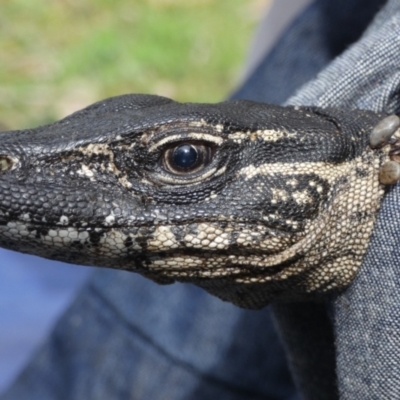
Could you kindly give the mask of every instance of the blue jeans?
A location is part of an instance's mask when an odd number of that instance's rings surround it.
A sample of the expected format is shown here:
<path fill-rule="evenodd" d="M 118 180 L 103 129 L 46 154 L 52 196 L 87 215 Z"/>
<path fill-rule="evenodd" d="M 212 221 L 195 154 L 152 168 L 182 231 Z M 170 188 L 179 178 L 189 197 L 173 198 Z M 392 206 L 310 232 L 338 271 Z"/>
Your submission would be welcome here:
<path fill-rule="evenodd" d="M 160 287 L 133 274 L 108 270 L 98 271 L 56 326 L 51 336 L 2 400 L 109 399 L 299 399 L 299 391 L 305 399 L 400 399 L 400 377 L 397 350 L 400 346 L 400 308 L 397 304 L 399 274 L 396 267 L 399 251 L 400 227 L 396 213 L 400 188 L 396 186 L 389 190 L 379 215 L 371 242 L 360 273 L 348 290 L 322 303 L 274 304 L 272 310 L 285 347 L 297 388 L 292 383 L 284 353 L 274 330 L 269 310 L 255 311 L 242 310 L 221 301 L 190 285 L 177 284 L 167 287 Z M 393 0 L 388 2 L 371 24 L 371 18 L 386 1 L 334 0 L 320 0 L 308 8 L 291 26 L 276 46 L 234 97 L 268 102 L 361 108 L 399 112 L 400 58 L 400 2 Z M 287 100 L 293 93 L 310 80 L 296 95 Z"/>

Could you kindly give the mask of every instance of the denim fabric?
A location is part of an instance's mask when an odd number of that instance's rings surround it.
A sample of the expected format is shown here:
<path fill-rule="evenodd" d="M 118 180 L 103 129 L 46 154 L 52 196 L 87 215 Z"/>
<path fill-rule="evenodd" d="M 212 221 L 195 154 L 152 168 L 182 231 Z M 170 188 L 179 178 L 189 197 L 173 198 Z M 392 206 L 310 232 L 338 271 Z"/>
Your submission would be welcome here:
<path fill-rule="evenodd" d="M 35 352 L 37 347 L 51 331 L 56 320 L 68 307 L 74 299 L 78 291 L 93 269 L 39 258 L 7 250 L 0 249 L 0 394 L 4 392 L 20 372 Z"/>
<path fill-rule="evenodd" d="M 284 102 L 298 88 L 311 79 L 335 57 L 352 43 L 359 38 L 375 14 L 387 0 L 319 0 L 314 2 L 290 27 L 271 52 L 260 64 L 253 74 L 248 79 L 234 94 L 234 98 L 251 100 L 278 104 Z"/>
<path fill-rule="evenodd" d="M 306 82 L 315 77 L 320 70 L 327 65 L 331 58 L 330 50 L 326 47 L 325 39 L 320 33 L 323 27 L 324 19 L 319 2 L 308 7 L 294 22 L 265 59 L 260 64 L 244 84 L 231 96 L 235 99 L 243 99 L 278 104 L 283 103 L 297 89 Z"/>
<path fill-rule="evenodd" d="M 4 398 L 37 400 L 56 399 L 275 399 L 292 399 L 293 387 L 286 385 L 289 378 L 277 337 L 271 329 L 271 321 L 267 312 L 245 312 L 214 298 L 197 288 L 187 285 L 179 285 L 175 287 L 159 287 L 151 282 L 130 273 L 104 270 L 89 284 L 57 326 L 50 340 L 39 353 L 33 363 Z"/>
<path fill-rule="evenodd" d="M 83 290 L 70 309 L 61 319 L 54 332 L 24 372 L 2 399 L 6 400 L 103 399 L 298 399 L 289 377 L 282 350 L 273 331 L 268 310 L 256 311 L 241 310 L 212 297 L 193 286 L 176 284 L 169 287 L 159 287 L 135 275 L 116 271 L 104 270 L 96 273 L 93 279 Z M 396 300 L 396 262 L 398 225 L 394 216 L 398 193 L 397 186 L 387 196 L 379 216 L 373 239 L 360 274 L 349 290 L 327 303 L 280 304 L 274 306 L 274 312 L 287 348 L 296 381 L 306 399 L 338 399 L 335 375 L 335 357 L 337 361 L 338 388 L 342 399 L 398 399 L 400 382 L 395 351 L 399 336 Z M 398 108 L 397 88 L 398 82 L 400 4 L 393 0 L 382 11 L 361 40 L 335 61 L 312 82 L 289 101 L 296 104 L 332 105 L 394 111 Z M 325 0 L 311 6 L 298 18 L 275 48 L 235 97 L 281 103 L 300 86 L 316 75 L 338 51 L 361 34 L 368 20 L 362 13 L 347 16 L 348 29 L 355 29 L 352 35 L 344 35 L 340 42 L 326 39 L 335 29 L 327 29 L 326 4 Z M 341 1 L 333 2 L 329 11 L 335 18 L 348 11 Z M 383 1 L 370 2 L 376 9 Z M 358 0 L 347 3 L 360 4 Z"/>

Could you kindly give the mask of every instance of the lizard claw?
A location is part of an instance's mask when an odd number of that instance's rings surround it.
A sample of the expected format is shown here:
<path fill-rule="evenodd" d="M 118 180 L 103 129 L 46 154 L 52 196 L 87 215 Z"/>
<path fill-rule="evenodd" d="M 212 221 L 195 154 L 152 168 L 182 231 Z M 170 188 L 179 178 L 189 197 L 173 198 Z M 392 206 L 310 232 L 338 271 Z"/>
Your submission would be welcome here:
<path fill-rule="evenodd" d="M 393 184 L 400 180 L 400 164 L 395 161 L 387 161 L 382 167 L 379 174 L 379 179 L 381 183 L 386 185 Z"/>
<path fill-rule="evenodd" d="M 391 115 L 381 120 L 377 125 L 376 125 L 372 131 L 370 138 L 370 147 L 374 149 L 380 148 L 389 143 L 389 141 L 392 136 L 400 126 L 400 118 L 396 115 Z"/>
<path fill-rule="evenodd" d="M 369 142 L 371 149 L 378 149 L 390 144 L 391 148 L 389 152 L 391 161 L 385 162 L 382 166 L 379 173 L 379 179 L 382 184 L 387 185 L 395 184 L 396 182 L 400 180 L 400 158 L 398 154 L 399 150 L 398 141 L 398 137 L 394 137 L 400 127 L 400 118 L 396 115 L 390 115 L 381 120 L 373 129 L 370 136 Z"/>

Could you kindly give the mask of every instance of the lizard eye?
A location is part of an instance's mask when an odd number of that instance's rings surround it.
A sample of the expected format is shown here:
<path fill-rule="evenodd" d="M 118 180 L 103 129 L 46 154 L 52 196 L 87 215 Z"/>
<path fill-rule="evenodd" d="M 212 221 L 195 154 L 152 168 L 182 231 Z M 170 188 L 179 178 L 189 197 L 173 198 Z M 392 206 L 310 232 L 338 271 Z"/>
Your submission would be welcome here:
<path fill-rule="evenodd" d="M 176 174 L 181 174 L 197 172 L 203 169 L 211 162 L 213 154 L 213 149 L 210 145 L 195 143 L 179 143 L 181 144 L 169 148 L 164 152 L 163 161 L 164 168 L 169 172 Z"/>

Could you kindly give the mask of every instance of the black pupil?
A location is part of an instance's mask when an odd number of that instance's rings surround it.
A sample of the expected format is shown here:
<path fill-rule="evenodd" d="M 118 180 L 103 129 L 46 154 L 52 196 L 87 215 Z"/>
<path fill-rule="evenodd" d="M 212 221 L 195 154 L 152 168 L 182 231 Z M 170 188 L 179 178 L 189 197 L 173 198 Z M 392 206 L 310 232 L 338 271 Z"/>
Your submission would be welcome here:
<path fill-rule="evenodd" d="M 186 145 L 181 145 L 176 148 L 173 153 L 173 161 L 175 165 L 181 168 L 189 168 L 193 166 L 196 162 L 197 158 L 197 152 L 195 148 L 191 145 L 185 144 Z"/>

